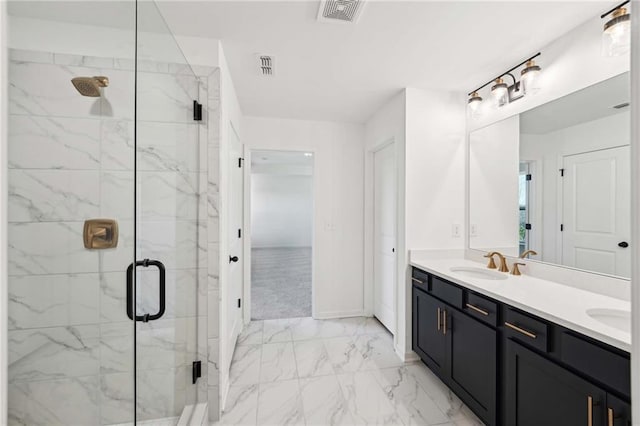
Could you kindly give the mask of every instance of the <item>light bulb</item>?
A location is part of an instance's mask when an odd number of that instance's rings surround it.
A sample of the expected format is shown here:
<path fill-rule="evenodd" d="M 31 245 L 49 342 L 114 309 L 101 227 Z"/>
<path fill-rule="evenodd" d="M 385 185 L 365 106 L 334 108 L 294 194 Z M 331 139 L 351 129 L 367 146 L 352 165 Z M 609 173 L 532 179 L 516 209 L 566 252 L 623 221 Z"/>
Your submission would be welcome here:
<path fill-rule="evenodd" d="M 539 78 L 541 71 L 541 67 L 535 64 L 534 60 L 528 60 L 526 66 L 521 72 L 521 84 L 525 95 L 532 94 L 538 92 L 540 88 L 539 83 Z"/>
<path fill-rule="evenodd" d="M 506 83 L 505 84 L 501 77 L 495 80 L 496 84 L 491 88 L 491 92 L 494 102 L 497 107 L 501 107 L 508 103 L 509 99 L 508 98 L 508 87 Z"/>
<path fill-rule="evenodd" d="M 602 37 L 603 47 L 603 53 L 607 56 L 618 56 L 623 55 L 629 52 L 630 48 L 631 39 L 630 35 L 631 31 L 630 16 L 626 8 L 621 7 L 612 12 L 612 18 L 605 23 Z"/>
<path fill-rule="evenodd" d="M 479 95 L 477 92 L 470 93 L 470 97 L 468 101 L 468 106 L 472 113 L 473 114 L 475 114 L 478 110 L 481 104 L 483 99 Z"/>

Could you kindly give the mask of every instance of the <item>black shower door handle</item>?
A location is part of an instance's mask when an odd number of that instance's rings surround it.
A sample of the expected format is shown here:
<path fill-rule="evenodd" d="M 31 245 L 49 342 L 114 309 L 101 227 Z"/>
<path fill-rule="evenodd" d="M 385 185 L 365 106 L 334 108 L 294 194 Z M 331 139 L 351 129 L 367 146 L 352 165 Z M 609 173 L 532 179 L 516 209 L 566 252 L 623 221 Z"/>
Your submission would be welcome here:
<path fill-rule="evenodd" d="M 165 311 L 166 299 L 166 276 L 165 267 L 161 261 L 145 259 L 144 260 L 135 262 L 135 266 L 141 266 L 145 267 L 154 266 L 158 268 L 159 272 L 159 308 L 157 313 L 153 314 L 136 315 L 134 320 L 146 322 L 158 319 L 162 317 Z M 134 318 L 133 284 L 134 263 L 131 263 L 127 269 L 127 303 L 127 315 L 132 321 Z"/>

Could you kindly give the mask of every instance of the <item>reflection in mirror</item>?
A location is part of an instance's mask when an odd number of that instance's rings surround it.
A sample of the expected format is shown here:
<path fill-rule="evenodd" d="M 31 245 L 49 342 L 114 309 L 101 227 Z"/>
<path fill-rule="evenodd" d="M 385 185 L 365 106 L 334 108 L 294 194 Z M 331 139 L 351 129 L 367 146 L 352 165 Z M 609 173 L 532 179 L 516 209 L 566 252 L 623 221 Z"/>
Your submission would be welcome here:
<path fill-rule="evenodd" d="M 533 259 L 595 272 L 625 277 L 630 277 L 630 144 L 629 75 L 625 73 L 526 112 L 472 132 L 469 145 L 470 209 L 470 248 L 487 251 L 496 250 L 511 256 L 518 256 L 532 249 L 536 254 L 529 255 Z"/>

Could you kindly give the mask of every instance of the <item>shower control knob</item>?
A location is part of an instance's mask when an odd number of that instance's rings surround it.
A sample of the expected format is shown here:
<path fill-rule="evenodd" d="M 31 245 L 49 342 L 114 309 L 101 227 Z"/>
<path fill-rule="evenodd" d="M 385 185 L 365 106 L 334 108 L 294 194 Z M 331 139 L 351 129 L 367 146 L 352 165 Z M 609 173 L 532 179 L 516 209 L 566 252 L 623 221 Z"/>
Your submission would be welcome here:
<path fill-rule="evenodd" d="M 238 256 L 229 256 L 229 260 L 230 264 L 232 262 L 238 262 L 239 259 Z"/>

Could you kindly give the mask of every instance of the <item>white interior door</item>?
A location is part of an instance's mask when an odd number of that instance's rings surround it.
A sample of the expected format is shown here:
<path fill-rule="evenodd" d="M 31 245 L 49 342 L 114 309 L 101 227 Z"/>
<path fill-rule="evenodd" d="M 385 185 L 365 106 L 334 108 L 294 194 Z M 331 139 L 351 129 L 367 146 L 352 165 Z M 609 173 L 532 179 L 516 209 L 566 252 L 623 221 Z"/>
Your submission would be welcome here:
<path fill-rule="evenodd" d="M 229 180 L 228 229 L 229 267 L 228 271 L 229 287 L 226 299 L 226 319 L 229 354 L 227 359 L 231 360 L 237 339 L 242 327 L 242 304 L 244 263 L 243 254 L 243 242 L 244 232 L 242 231 L 244 215 L 244 173 L 243 146 L 237 134 L 230 124 L 229 135 Z"/>
<path fill-rule="evenodd" d="M 396 276 L 396 205 L 397 201 L 396 192 L 396 172 L 395 145 L 393 143 L 374 153 L 374 268 L 374 314 L 391 333 L 395 334 L 395 306 L 394 299 Z"/>
<path fill-rule="evenodd" d="M 578 154 L 564 157 L 563 200 L 563 264 L 583 269 L 621 276 L 630 277 L 631 250 L 623 242 L 629 243 L 630 231 L 630 152 L 627 146 Z"/>

